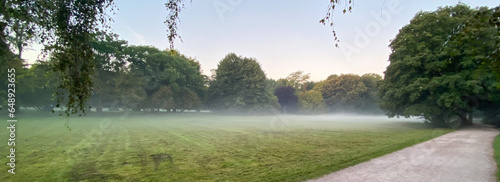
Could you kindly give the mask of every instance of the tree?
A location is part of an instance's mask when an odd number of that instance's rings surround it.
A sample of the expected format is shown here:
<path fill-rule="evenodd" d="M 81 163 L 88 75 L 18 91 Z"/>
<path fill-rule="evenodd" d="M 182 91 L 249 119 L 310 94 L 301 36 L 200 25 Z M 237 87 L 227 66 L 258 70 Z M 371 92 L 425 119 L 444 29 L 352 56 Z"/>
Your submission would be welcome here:
<path fill-rule="evenodd" d="M 293 88 L 296 92 L 300 92 L 305 91 L 309 89 L 313 89 L 311 88 L 315 86 L 313 85 L 316 83 L 308 81 L 310 77 L 310 74 L 304 74 L 302 70 L 301 72 L 300 70 L 290 74 L 285 78 L 281 78 L 277 80 L 277 84 L 280 86 L 289 86 Z"/>
<path fill-rule="evenodd" d="M 234 53 L 230 53 L 220 61 L 216 70 L 215 71 L 216 75 L 214 80 L 210 83 L 209 91 L 210 105 L 212 109 L 220 111 L 232 111 L 249 113 L 258 112 L 268 112 L 272 109 L 272 105 L 277 99 L 266 88 L 266 77 L 259 64 L 255 59 L 238 56 Z"/>
<path fill-rule="evenodd" d="M 463 40 L 464 38 L 468 40 L 473 40 L 476 38 L 481 38 L 482 34 L 486 31 L 492 31 L 487 35 L 494 35 L 486 40 L 489 46 L 480 46 L 472 47 L 476 50 L 482 50 L 486 52 L 485 56 L 481 58 L 480 72 L 493 72 L 496 76 L 497 82 L 500 82 L 500 62 L 497 60 L 500 60 L 500 51 L 498 51 L 500 48 L 500 6 L 494 8 L 480 7 L 475 13 L 473 17 L 474 21 L 469 21 L 462 24 L 455 33 L 456 34 L 452 36 L 452 40 L 459 41 Z M 469 56 L 473 56 L 473 54 L 469 54 Z M 458 45 L 456 44 L 448 44 L 451 45 Z M 500 84 L 498 87 L 500 88 Z"/>
<path fill-rule="evenodd" d="M 133 75 L 130 72 L 122 70 L 116 73 L 118 74 L 113 78 L 114 83 L 113 84 L 115 87 L 114 91 L 116 95 L 114 96 L 116 100 L 112 102 L 122 105 L 125 111 L 129 109 L 140 110 L 140 106 L 143 101 L 147 99 L 148 96 L 144 88 L 143 84 L 144 84 L 142 79 Z"/>
<path fill-rule="evenodd" d="M 24 107 L 32 107 L 38 110 L 46 110 L 51 111 L 56 103 L 54 100 L 53 94 L 55 93 L 58 84 L 56 75 L 50 71 L 49 65 L 45 63 L 38 63 L 32 65 L 24 74 L 20 74 L 17 78 L 18 86 L 16 97 L 18 100 L 18 104 Z"/>
<path fill-rule="evenodd" d="M 343 74 L 339 76 L 328 80 L 327 80 L 322 87 L 321 93 L 322 93 L 325 102 L 330 108 L 332 110 L 338 109 L 342 111 L 350 111 L 357 110 L 363 107 L 363 101 L 362 94 L 366 92 L 368 88 L 364 84 L 360 76 L 352 74 Z"/>
<path fill-rule="evenodd" d="M 301 111 L 305 113 L 311 113 L 315 114 L 324 113 L 326 110 L 326 106 L 321 93 L 322 92 L 314 90 L 310 90 L 308 91 L 299 93 L 298 95 L 298 99 L 300 108 Z"/>
<path fill-rule="evenodd" d="M 172 109 L 182 109 L 180 110 L 195 108 L 200 106 L 199 100 L 201 100 L 200 96 L 205 96 L 205 81 L 201 71 L 199 63 L 193 59 L 187 57 L 173 50 L 169 50 L 161 51 L 153 47 L 141 46 L 130 46 L 126 52 L 129 56 L 128 60 L 130 63 L 130 71 L 132 75 L 142 79 L 144 89 L 148 95 L 148 99 L 144 100 L 140 106 L 144 109 L 155 109 L 152 98 L 153 94 L 159 90 L 163 86 L 168 86 L 171 90 L 175 99 L 175 103 Z M 185 102 L 191 102 L 189 103 L 182 103 L 185 101 L 180 98 L 186 98 Z"/>
<path fill-rule="evenodd" d="M 317 82 L 311 81 L 306 81 L 308 82 L 304 82 L 303 85 L 303 91 L 307 91 L 311 90 L 315 87 L 316 83 Z"/>
<path fill-rule="evenodd" d="M 170 88 L 166 86 L 162 86 L 159 90 L 154 93 L 152 97 L 152 101 L 155 108 L 168 110 L 173 109 L 175 105 L 173 97 L 173 94 Z"/>
<path fill-rule="evenodd" d="M 310 77 L 310 74 L 304 74 L 303 71 L 299 71 L 301 70 L 294 72 L 287 76 L 285 79 L 288 81 L 289 85 L 285 85 L 287 86 L 291 86 L 296 90 L 301 91 L 305 90 L 305 83 L 307 83 Z"/>
<path fill-rule="evenodd" d="M 362 109 L 364 113 L 365 112 L 380 113 L 381 111 L 378 105 L 379 101 L 379 87 L 381 80 L 382 82 L 382 78 L 380 75 L 373 73 L 368 73 L 361 76 L 361 79 L 363 83 L 367 88 L 366 92 L 362 93 L 361 96 L 363 101 L 363 105 Z"/>
<path fill-rule="evenodd" d="M 190 110 L 199 109 L 201 105 L 201 100 L 195 92 L 185 87 L 184 87 L 180 89 L 178 95 L 177 93 L 174 99 L 175 103 L 175 108 L 180 110 L 182 111 L 186 110 Z"/>
<path fill-rule="evenodd" d="M 90 97 L 93 87 L 93 82 L 91 77 L 94 69 L 92 47 L 90 43 L 93 37 L 92 35 L 100 31 L 100 27 L 104 27 L 109 18 L 106 14 L 108 8 L 113 6 L 112 0 L 92 1 L 61 0 L 39 1 L 14 1 L 8 0 L 0 2 L 0 60 L 2 65 L 7 61 L 12 60 L 12 47 L 16 47 L 20 51 L 22 51 L 22 45 L 33 39 L 45 45 L 45 51 L 51 54 L 52 64 L 53 71 L 58 73 L 60 80 L 59 88 L 67 90 L 63 92 L 59 92 L 57 99 L 58 105 L 64 103 L 66 107 L 65 112 L 67 116 L 78 113 L 84 114 L 88 111 L 87 101 Z M 16 39 L 8 39 L 12 32 L 16 33 Z"/>
<path fill-rule="evenodd" d="M 92 42 L 92 46 L 94 51 L 94 59 L 95 69 L 93 77 L 94 83 L 95 83 L 93 88 L 94 94 L 97 98 L 97 103 L 96 112 L 102 112 L 103 104 L 103 100 L 106 99 L 109 101 L 115 101 L 117 96 L 116 91 L 115 78 L 118 77 L 118 72 L 122 71 L 125 67 L 125 50 L 127 46 L 127 41 L 119 40 L 117 35 L 111 34 L 101 33 L 96 36 Z"/>
<path fill-rule="evenodd" d="M 16 76 L 20 76 L 22 75 L 24 70 L 23 66 L 23 61 L 16 57 L 12 54 L 7 54 L 3 56 L 5 56 L 11 58 L 7 60 L 0 59 L 1 64 L 0 65 L 0 74 L 6 77 L 2 77 L 2 78 L 6 78 L 8 69 L 13 69 L 13 67 L 16 71 Z M 8 79 L 4 79 L 0 80 L 0 104 L 1 104 L 4 111 L 7 107 L 7 102 L 8 94 L 7 92 L 9 87 L 8 86 L 9 82 Z"/>
<path fill-rule="evenodd" d="M 297 109 L 298 99 L 297 95 L 295 95 L 295 90 L 293 87 L 289 86 L 280 86 L 274 91 L 274 95 L 278 98 L 278 103 L 280 104 L 282 113 L 287 113 L 296 112 Z"/>
<path fill-rule="evenodd" d="M 486 26 L 480 30 L 464 32 L 472 35 L 460 37 L 454 37 L 454 32 L 460 32 L 461 26 L 465 26 L 464 22 L 476 21 L 473 15 L 478 11 L 459 3 L 457 6 L 440 8 L 432 12 L 420 12 L 411 20 L 410 24 L 402 28 L 397 36 L 390 44 L 392 51 L 389 59 L 390 63 L 385 73 L 385 77 L 380 87 L 381 107 L 389 117 L 400 116 L 421 116 L 433 125 L 441 127 L 447 126 L 457 120 L 464 125 L 472 124 L 472 113 L 487 101 L 492 99 L 484 96 L 498 95 L 498 89 L 493 89 L 496 84 L 493 74 L 477 74 L 482 62 L 491 52 L 495 46 L 495 40 L 490 38 L 496 36 L 498 30 L 493 26 Z"/>

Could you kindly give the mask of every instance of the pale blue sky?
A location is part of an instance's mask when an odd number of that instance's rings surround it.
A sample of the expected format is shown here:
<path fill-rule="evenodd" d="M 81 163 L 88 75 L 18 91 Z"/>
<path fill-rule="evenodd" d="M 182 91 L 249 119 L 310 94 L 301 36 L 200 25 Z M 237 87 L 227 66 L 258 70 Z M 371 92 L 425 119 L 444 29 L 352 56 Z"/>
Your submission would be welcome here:
<path fill-rule="evenodd" d="M 387 60 L 390 53 L 388 46 L 390 39 L 394 38 L 401 27 L 409 23 L 410 19 L 419 11 L 436 10 L 439 6 L 456 5 L 459 0 L 444 0 L 440 1 L 426 0 L 382 0 L 368 1 L 354 0 L 353 12 L 343 15 L 339 9 L 334 19 L 341 48 L 335 48 L 331 28 L 320 24 L 319 20 L 324 17 L 329 0 L 274 1 L 256 0 L 193 0 L 193 4 L 187 4 L 180 16 L 181 22 L 178 32 L 182 37 L 183 43 L 177 41 L 174 47 L 188 56 L 194 57 L 200 62 L 205 74 L 210 75 L 210 69 L 215 69 L 219 61 L 228 53 L 233 52 L 240 55 L 257 59 L 268 77 L 276 79 L 285 77 L 290 73 L 300 70 L 311 74 L 311 80 L 317 81 L 325 79 L 329 74 L 353 73 L 357 74 L 372 73 L 382 74 L 388 64 Z M 167 15 L 164 5 L 165 0 L 132 1 L 128 0 L 116 0 L 116 4 L 119 9 L 113 17 L 115 21 L 111 25 L 115 33 L 133 45 L 152 45 L 161 49 L 170 47 L 166 38 L 166 27 L 163 22 Z M 495 7 L 499 5 L 498 1 L 489 0 L 485 1 L 479 1 L 467 0 L 462 2 L 472 7 L 483 6 Z M 25 56 L 31 60 L 34 54 L 32 50 Z"/>

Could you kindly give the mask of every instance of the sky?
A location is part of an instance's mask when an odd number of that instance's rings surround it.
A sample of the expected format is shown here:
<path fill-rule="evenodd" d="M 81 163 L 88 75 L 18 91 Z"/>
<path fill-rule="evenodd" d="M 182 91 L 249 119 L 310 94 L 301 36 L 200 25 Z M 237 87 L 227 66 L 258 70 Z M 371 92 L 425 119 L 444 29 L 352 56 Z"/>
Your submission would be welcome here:
<path fill-rule="evenodd" d="M 182 42 L 176 41 L 175 46 L 181 53 L 197 59 L 206 75 L 211 75 L 210 69 L 217 69 L 217 64 L 229 53 L 235 53 L 240 56 L 255 58 L 261 65 L 268 78 L 278 79 L 283 78 L 293 72 L 300 70 L 310 74 L 312 81 L 320 81 L 332 74 L 341 74 L 352 73 L 356 74 L 375 73 L 382 75 L 389 63 L 388 58 L 391 52 L 389 45 L 390 40 L 394 38 L 402 27 L 408 24 L 414 15 L 420 11 L 432 11 L 441 6 L 454 5 L 461 2 L 474 8 L 478 6 L 494 7 L 500 5 L 499 1 L 487 0 L 476 1 L 472 0 L 419 0 L 380 0 L 366 1 L 354 0 L 354 5 L 351 13 L 343 14 L 341 10 L 346 4 L 337 5 L 337 10 L 334 15 L 335 29 L 340 40 L 340 48 L 336 48 L 331 27 L 318 23 L 326 14 L 329 0 L 274 1 L 264 0 L 195 0 L 186 4 L 180 15 L 181 23 L 178 28 L 178 33 L 182 38 Z M 110 24 L 113 32 L 119 35 L 121 39 L 127 40 L 130 45 L 151 45 L 162 50 L 169 48 L 164 21 L 167 16 L 167 12 L 164 4 L 166 0 L 131 1 L 127 0 L 114 0 L 118 9 L 110 16 L 115 20 Z M 35 46 L 23 53 L 25 59 L 32 63 L 37 58 L 39 46 Z"/>

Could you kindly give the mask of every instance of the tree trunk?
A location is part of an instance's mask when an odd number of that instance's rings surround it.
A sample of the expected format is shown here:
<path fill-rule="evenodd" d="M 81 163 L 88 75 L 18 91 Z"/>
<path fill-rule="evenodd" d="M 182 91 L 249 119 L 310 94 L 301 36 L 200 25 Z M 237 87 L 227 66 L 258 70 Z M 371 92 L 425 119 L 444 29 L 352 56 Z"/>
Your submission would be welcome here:
<path fill-rule="evenodd" d="M 434 127 L 441 128 L 447 127 L 446 122 L 446 121 L 443 114 L 438 114 L 440 115 L 436 115 L 430 118 L 429 121 L 430 121 L 432 126 Z"/>

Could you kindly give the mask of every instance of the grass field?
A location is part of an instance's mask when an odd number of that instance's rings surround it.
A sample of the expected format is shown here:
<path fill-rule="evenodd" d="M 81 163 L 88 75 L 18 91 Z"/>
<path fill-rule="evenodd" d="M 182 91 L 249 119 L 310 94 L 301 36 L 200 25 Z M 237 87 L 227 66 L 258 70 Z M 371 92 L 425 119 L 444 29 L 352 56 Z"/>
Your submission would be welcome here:
<path fill-rule="evenodd" d="M 497 181 L 500 181 L 500 135 L 497 135 L 494 141 L 493 148 L 494 146 L 494 157 L 496 161 L 497 165 L 497 172 L 496 177 L 497 175 Z"/>
<path fill-rule="evenodd" d="M 329 173 L 430 139 L 452 131 L 443 129 L 427 129 L 422 122 L 388 120 L 381 117 L 367 117 L 257 116 L 223 116 L 206 113 L 158 114 L 148 115 L 140 113 L 125 115 L 121 113 L 110 113 L 103 115 L 91 114 L 85 118 L 63 118 L 51 115 L 39 116 L 28 113 L 18 117 L 16 136 L 16 175 L 9 174 L 7 165 L 1 168 L 5 171 L 0 173 L 0 181 L 129 181 L 300 181 L 319 177 Z M 7 141 L 8 137 L 5 127 L 0 136 L 4 140 L 0 145 L 2 155 L 8 155 Z M 8 162 L 5 156 L 4 164 Z"/>

